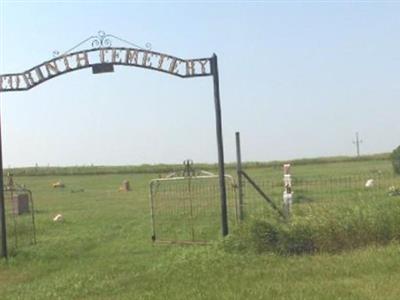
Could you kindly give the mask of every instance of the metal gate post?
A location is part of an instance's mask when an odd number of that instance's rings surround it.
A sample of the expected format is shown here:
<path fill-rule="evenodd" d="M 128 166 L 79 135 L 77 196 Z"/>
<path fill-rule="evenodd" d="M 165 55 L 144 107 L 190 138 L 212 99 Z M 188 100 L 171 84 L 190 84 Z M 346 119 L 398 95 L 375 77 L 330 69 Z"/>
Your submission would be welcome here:
<path fill-rule="evenodd" d="M 3 171 L 3 166 L 2 149 L 2 145 L 1 124 L 1 109 L 0 112 L 0 215 L 1 221 L 0 219 L 1 233 L 1 256 L 7 259 L 8 258 L 7 243 L 7 232 L 6 228 L 5 201 L 4 192 Z"/>
<path fill-rule="evenodd" d="M 214 94 L 216 121 L 217 144 L 218 150 L 218 156 L 219 178 L 220 191 L 221 213 L 222 231 L 222 235 L 224 236 L 228 235 L 228 227 L 227 204 L 226 197 L 225 174 L 224 161 L 223 141 L 222 130 L 222 126 L 221 107 L 220 100 L 219 79 L 217 57 L 214 53 L 211 60 L 211 72 L 213 76 Z"/>

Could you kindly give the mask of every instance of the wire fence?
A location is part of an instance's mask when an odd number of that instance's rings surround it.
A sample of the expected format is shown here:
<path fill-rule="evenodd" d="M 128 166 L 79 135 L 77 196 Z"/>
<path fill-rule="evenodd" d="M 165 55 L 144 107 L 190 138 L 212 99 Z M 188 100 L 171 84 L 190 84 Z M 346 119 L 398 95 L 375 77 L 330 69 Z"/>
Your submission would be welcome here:
<path fill-rule="evenodd" d="M 219 182 L 218 176 L 197 176 L 191 177 L 166 178 L 153 180 L 150 185 L 150 200 L 152 216 L 153 239 L 158 242 L 175 242 L 202 243 L 217 239 L 221 236 L 221 212 Z M 400 196 L 400 177 L 388 172 L 386 173 L 363 174 L 347 176 L 327 177 L 292 176 L 293 206 L 294 212 L 300 212 L 302 207 L 315 206 L 324 209 L 362 200 L 370 201 L 384 199 L 385 197 Z M 269 217 L 276 216 L 276 213 L 266 201 L 247 180 L 243 180 L 243 208 L 244 220 L 254 217 Z M 250 177 L 272 200 L 278 208 L 282 208 L 283 202 L 284 181 L 282 177 L 270 179 L 259 175 Z M 237 179 L 227 176 L 226 184 L 229 225 L 238 223 L 239 211 Z"/>
<path fill-rule="evenodd" d="M 400 176 L 396 176 L 390 172 L 385 173 L 363 174 L 347 176 L 327 177 L 310 177 L 292 176 L 293 203 L 295 207 L 302 204 L 313 205 L 324 205 L 324 207 L 335 206 L 344 203 L 361 200 L 375 200 L 384 199 L 385 197 L 400 196 Z M 269 206 L 248 182 L 244 181 L 243 187 L 244 199 L 244 212 L 245 216 L 258 216 L 267 217 L 274 213 Z M 282 207 L 282 200 L 284 188 L 283 180 L 279 178 L 268 180 L 260 176 L 256 176 L 252 178 L 259 186 L 275 203 L 278 207 Z"/>

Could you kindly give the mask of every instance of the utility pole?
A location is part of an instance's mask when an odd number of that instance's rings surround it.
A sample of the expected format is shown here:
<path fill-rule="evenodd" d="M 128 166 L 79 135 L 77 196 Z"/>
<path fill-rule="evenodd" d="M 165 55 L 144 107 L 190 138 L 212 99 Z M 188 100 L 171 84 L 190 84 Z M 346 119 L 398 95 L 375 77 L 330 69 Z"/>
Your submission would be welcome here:
<path fill-rule="evenodd" d="M 357 157 L 360 157 L 360 144 L 364 142 L 359 138 L 359 134 L 360 133 L 356 132 L 356 140 L 352 143 L 356 145 Z"/>

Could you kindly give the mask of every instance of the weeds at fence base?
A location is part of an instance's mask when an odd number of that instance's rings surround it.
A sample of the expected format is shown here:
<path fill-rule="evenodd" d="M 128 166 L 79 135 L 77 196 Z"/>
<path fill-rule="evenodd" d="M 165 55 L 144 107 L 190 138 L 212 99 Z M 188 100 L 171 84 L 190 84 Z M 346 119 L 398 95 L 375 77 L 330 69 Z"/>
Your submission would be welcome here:
<path fill-rule="evenodd" d="M 246 222 L 236 229 L 230 237 L 223 241 L 223 247 L 229 251 L 242 251 L 271 252 L 284 255 L 310 254 L 323 252 L 334 253 L 355 249 L 371 245 L 384 245 L 394 241 L 400 241 L 400 206 L 398 201 L 385 201 L 381 202 L 365 203 L 338 207 L 334 210 L 326 210 L 322 208 L 310 215 L 295 216 L 287 223 L 273 219 L 255 218 Z"/>

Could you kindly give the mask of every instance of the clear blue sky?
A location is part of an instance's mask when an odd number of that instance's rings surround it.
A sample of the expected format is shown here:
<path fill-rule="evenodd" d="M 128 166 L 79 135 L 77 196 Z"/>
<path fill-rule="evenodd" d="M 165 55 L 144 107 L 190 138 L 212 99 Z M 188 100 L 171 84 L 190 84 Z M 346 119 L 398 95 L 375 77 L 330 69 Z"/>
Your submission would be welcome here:
<path fill-rule="evenodd" d="M 115 1 L 65 1 L 54 3 L 47 1 L 1 1 L 1 26 L 0 73 L 20 72 L 51 58 L 53 50 L 66 50 L 88 36 L 103 30 L 141 45 L 151 41 L 154 50 L 186 58 L 211 56 L 214 51 L 219 56 L 224 138 L 226 161 L 235 160 L 234 131 L 241 130 L 243 160 L 268 160 L 337 155 L 354 155 L 355 148 L 352 141 L 357 130 L 364 141 L 361 148 L 363 154 L 390 151 L 400 143 L 400 3 L 290 2 L 195 3 L 131 3 Z M 25 93 L 1 93 L 2 124 L 5 166 L 51 165 L 174 163 L 190 157 L 196 162 L 217 162 L 212 83 L 211 78 L 181 79 L 164 74 L 136 68 L 118 67 L 115 73 L 94 76 L 89 69 L 58 77 Z"/>

